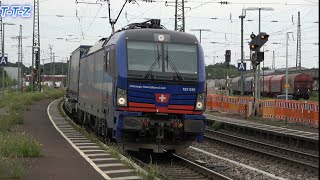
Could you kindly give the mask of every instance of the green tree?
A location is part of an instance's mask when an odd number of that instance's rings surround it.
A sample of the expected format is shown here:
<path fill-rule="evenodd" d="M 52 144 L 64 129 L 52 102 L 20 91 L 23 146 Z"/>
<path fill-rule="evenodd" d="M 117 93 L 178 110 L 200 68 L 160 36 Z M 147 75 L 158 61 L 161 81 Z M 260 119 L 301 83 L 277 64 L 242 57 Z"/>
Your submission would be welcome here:
<path fill-rule="evenodd" d="M 206 78 L 209 79 L 222 79 L 226 78 L 227 66 L 225 63 L 217 63 L 213 65 L 210 65 L 206 66 Z M 229 77 L 235 77 L 240 75 L 239 70 L 238 72 L 237 67 L 233 65 L 229 65 L 228 72 L 229 70 Z"/>

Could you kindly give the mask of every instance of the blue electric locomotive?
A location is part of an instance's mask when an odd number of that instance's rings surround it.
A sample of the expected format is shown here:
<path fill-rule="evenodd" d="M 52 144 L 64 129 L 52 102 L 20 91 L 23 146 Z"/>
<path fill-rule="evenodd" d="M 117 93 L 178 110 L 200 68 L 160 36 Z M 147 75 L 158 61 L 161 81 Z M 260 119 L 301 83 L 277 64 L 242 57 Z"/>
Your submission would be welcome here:
<path fill-rule="evenodd" d="M 124 149 L 136 151 L 147 149 L 157 153 L 182 150 L 189 146 L 194 140 L 202 141 L 204 136 L 205 118 L 203 114 L 205 107 L 205 69 L 203 51 L 201 46 L 195 36 L 187 33 L 173 31 L 164 29 L 160 24 L 160 20 L 153 19 L 142 23 L 130 24 L 109 37 L 102 39 L 92 46 L 81 46 L 73 52 L 70 59 L 67 92 L 65 100 L 65 108 L 75 116 L 78 123 L 89 125 L 94 131 L 100 135 L 122 143 Z"/>

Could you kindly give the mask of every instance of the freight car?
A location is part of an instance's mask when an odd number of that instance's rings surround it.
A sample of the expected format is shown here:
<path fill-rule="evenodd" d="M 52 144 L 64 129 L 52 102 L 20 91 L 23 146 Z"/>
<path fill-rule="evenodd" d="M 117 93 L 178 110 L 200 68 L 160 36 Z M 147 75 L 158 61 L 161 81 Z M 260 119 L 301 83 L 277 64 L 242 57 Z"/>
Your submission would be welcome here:
<path fill-rule="evenodd" d="M 301 73 L 296 74 L 288 74 L 288 82 L 289 86 L 288 90 L 288 94 L 293 96 L 294 99 L 305 98 L 303 99 L 308 99 L 313 87 L 313 80 L 311 76 L 307 74 Z M 280 75 L 272 75 L 264 76 L 260 77 L 260 88 L 261 96 L 270 97 L 275 97 L 281 94 L 285 94 L 285 90 L 284 86 L 286 81 L 285 73 Z M 240 94 L 241 88 L 241 77 L 236 77 L 231 80 L 230 85 L 230 89 L 233 94 Z M 244 81 L 244 95 L 253 95 L 253 77 L 246 77 Z M 224 81 L 225 84 L 225 80 L 221 79 L 220 81 Z"/>
<path fill-rule="evenodd" d="M 75 116 L 78 123 L 89 126 L 99 135 L 122 144 L 125 150 L 138 151 L 144 149 L 158 153 L 162 153 L 166 151 L 179 151 L 185 149 L 195 140 L 202 141 L 204 137 L 205 117 L 203 113 L 205 109 L 204 101 L 205 97 L 205 70 L 203 50 L 199 42 L 194 35 L 186 33 L 167 30 L 160 25 L 160 20 L 153 19 L 142 23 L 131 24 L 123 28 L 108 38 L 103 38 L 93 46 L 81 46 L 71 54 L 70 69 L 67 93 L 65 99 L 65 107 Z"/>

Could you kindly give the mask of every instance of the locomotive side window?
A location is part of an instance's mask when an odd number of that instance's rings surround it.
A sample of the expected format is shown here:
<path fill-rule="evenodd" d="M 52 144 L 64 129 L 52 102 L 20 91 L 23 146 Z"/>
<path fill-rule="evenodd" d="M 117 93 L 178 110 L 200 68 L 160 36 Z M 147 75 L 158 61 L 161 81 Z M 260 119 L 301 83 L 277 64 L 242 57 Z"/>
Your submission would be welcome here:
<path fill-rule="evenodd" d="M 106 54 L 106 66 L 107 68 L 110 62 L 110 53 L 108 51 Z"/>
<path fill-rule="evenodd" d="M 115 68 L 116 70 L 115 55 L 115 50 L 114 45 L 109 46 L 106 50 L 107 51 L 106 54 L 106 60 L 107 72 L 111 74 L 115 74 L 116 73 Z"/>

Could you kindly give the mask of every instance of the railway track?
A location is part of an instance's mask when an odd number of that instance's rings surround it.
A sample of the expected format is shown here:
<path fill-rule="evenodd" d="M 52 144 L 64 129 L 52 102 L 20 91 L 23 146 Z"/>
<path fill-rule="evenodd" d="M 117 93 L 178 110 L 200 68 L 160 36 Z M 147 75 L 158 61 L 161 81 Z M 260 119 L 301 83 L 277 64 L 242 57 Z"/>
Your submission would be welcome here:
<path fill-rule="evenodd" d="M 152 162 L 158 167 L 160 171 L 159 175 L 161 179 L 171 180 L 180 179 L 188 179 L 207 180 L 211 179 L 218 180 L 231 180 L 231 179 L 223 175 L 206 168 L 188 160 L 175 154 L 163 155 L 158 154 Z M 135 152 L 130 154 L 130 158 L 134 160 L 136 164 L 137 164 L 141 167 L 148 167 L 150 160 L 150 156 L 141 156 L 141 153 Z M 69 118 L 72 119 L 72 116 L 68 112 L 62 104 L 62 109 Z M 99 136 L 96 136 L 99 141 L 108 144 L 108 142 L 104 139 Z M 84 129 L 89 133 L 95 133 L 91 129 L 84 125 Z"/>
<path fill-rule="evenodd" d="M 272 157 L 279 160 L 284 161 L 288 164 L 296 166 L 296 167 L 311 171 L 311 172 L 318 173 L 319 167 L 319 156 L 313 155 L 284 148 L 268 144 L 247 139 L 216 131 L 210 129 L 206 129 L 206 138 L 213 141 L 217 141 L 221 143 L 225 143 L 225 144 L 238 147 L 247 150 Z"/>
<path fill-rule="evenodd" d="M 231 179 L 223 175 L 206 168 L 200 165 L 190 161 L 178 155 L 174 154 L 166 154 L 168 155 L 163 155 L 161 156 L 157 155 L 152 157 L 152 164 L 156 164 L 160 172 L 160 174 L 159 175 L 161 179 L 169 180 L 184 179 L 189 179 L 206 180 L 210 179 L 219 180 L 231 180 Z M 135 154 L 131 154 L 131 158 L 135 160 L 134 161 L 141 166 L 147 167 L 149 164 L 150 158 L 151 156 L 144 156 L 139 153 L 133 153 Z"/>

